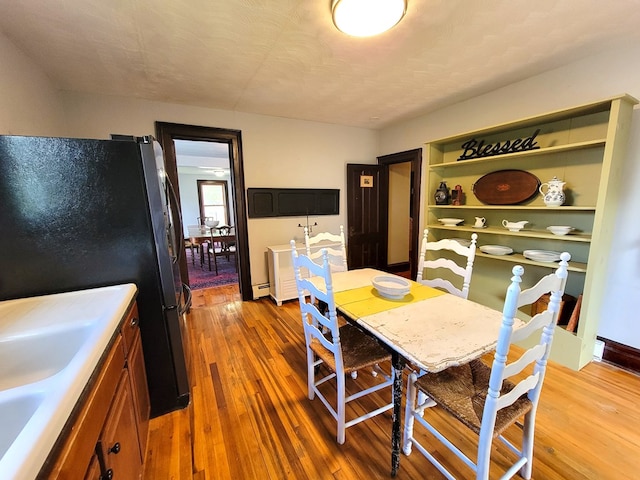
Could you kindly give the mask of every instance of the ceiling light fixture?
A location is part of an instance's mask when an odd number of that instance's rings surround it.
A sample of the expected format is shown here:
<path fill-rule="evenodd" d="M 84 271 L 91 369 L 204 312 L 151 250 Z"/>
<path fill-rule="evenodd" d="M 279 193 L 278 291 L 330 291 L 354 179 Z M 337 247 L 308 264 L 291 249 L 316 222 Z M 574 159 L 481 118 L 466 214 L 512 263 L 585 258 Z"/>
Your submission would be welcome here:
<path fill-rule="evenodd" d="M 407 0 L 333 0 L 332 5 L 332 12 L 333 22 L 339 30 L 349 35 L 360 37 L 366 37 L 376 35 L 384 32 L 390 29 L 398 23 L 403 17 L 406 11 L 407 4 Z"/>

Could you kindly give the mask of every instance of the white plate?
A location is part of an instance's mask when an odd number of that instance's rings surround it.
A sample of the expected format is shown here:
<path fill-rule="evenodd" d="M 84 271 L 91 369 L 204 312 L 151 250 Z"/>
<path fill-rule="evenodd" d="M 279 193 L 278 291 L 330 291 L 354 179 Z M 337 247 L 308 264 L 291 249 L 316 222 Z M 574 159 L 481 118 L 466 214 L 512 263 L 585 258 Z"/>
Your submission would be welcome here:
<path fill-rule="evenodd" d="M 455 226 L 464 221 L 464 219 L 450 218 L 442 218 L 437 220 L 447 226 Z"/>
<path fill-rule="evenodd" d="M 561 252 L 550 251 L 538 250 L 526 250 L 523 252 L 523 256 L 528 259 L 535 261 L 544 262 L 555 262 L 560 260 L 560 256 Z"/>
<path fill-rule="evenodd" d="M 513 249 L 509 247 L 497 245 L 485 245 L 478 248 L 484 253 L 494 255 L 505 255 L 513 253 Z"/>
<path fill-rule="evenodd" d="M 372 283 L 380 295 L 386 298 L 393 299 L 402 299 L 410 292 L 410 285 L 409 281 L 401 277 L 390 275 L 380 275 L 372 279 Z"/>

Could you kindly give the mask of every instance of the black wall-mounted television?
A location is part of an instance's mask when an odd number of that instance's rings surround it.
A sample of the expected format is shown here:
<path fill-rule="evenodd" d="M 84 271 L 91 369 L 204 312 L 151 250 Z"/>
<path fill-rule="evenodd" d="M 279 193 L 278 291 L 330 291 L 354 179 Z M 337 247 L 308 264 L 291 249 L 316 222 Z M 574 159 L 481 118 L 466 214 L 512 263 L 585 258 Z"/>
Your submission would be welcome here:
<path fill-rule="evenodd" d="M 259 218 L 289 216 L 324 215 L 339 215 L 339 203 L 340 189 L 277 188 L 249 188 L 247 192 L 248 196 L 248 218 Z"/>

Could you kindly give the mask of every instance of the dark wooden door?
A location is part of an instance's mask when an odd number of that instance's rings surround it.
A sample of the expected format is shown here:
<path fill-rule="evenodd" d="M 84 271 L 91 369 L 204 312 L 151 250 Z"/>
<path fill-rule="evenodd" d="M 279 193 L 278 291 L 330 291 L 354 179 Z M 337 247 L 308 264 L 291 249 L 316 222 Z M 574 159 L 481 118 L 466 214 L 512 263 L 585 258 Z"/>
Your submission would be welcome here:
<path fill-rule="evenodd" d="M 368 267 L 383 269 L 387 264 L 388 178 L 388 170 L 386 165 L 364 164 L 347 164 L 347 215 L 348 231 L 347 235 L 348 253 L 348 264 L 350 269 Z"/>

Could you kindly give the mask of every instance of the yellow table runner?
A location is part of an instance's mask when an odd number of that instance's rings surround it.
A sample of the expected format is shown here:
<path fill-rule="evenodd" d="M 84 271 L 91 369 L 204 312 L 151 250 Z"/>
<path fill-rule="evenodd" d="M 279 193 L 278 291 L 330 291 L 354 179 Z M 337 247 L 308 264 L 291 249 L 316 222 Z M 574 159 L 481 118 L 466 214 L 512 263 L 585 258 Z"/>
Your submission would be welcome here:
<path fill-rule="evenodd" d="M 373 286 L 368 286 L 337 292 L 334 295 L 336 304 L 343 313 L 354 319 L 356 319 L 395 308 L 401 306 L 445 294 L 445 292 L 423 285 L 411 281 L 410 293 L 401 299 L 389 299 L 381 296 Z"/>

